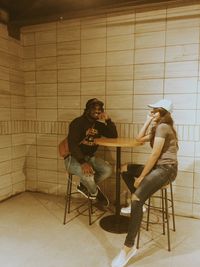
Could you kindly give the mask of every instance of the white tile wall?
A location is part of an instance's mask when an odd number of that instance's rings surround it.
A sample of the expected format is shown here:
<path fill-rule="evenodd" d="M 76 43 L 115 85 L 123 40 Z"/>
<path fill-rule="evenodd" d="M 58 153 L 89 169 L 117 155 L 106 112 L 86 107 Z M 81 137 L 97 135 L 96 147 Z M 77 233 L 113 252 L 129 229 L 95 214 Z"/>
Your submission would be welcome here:
<path fill-rule="evenodd" d="M 0 25 L 0 52 L 1 56 L 0 65 L 1 72 L 0 77 L 0 104 L 1 108 L 0 113 L 0 182 L 0 200 L 4 199 L 14 194 L 21 192 L 25 190 L 25 177 L 24 173 L 25 167 L 25 134 L 23 131 L 23 125 L 25 101 L 24 88 L 24 79 L 22 69 L 23 69 L 22 58 L 22 47 L 19 41 L 13 39 L 8 36 L 6 25 Z M 31 62 L 27 62 L 26 68 L 33 69 Z"/>
<path fill-rule="evenodd" d="M 178 94 L 191 93 L 195 93 L 197 92 L 197 88 L 198 78 L 191 78 L 187 77 L 185 78 L 166 78 L 164 81 L 164 89 L 167 95 L 168 94 L 174 94 L 172 93 Z"/>
<path fill-rule="evenodd" d="M 117 124 L 119 135 L 134 137 L 145 118 L 148 110 L 147 104 L 152 103 L 164 97 L 172 99 L 174 103 L 173 117 L 175 121 L 180 142 L 179 159 L 179 172 L 175 185 L 176 210 L 179 214 L 199 217 L 199 184 L 200 162 L 199 157 L 200 128 L 199 43 L 200 21 L 199 16 L 200 4 L 183 7 L 171 7 L 143 12 L 131 10 L 110 13 L 95 17 L 82 18 L 24 27 L 21 34 L 21 43 L 9 39 L 6 27 L 0 28 L 0 52 L 2 56 L 0 67 L 0 151 L 0 199 L 4 198 L 25 188 L 25 178 L 21 170 L 25 156 L 26 158 L 26 185 L 28 190 L 39 190 L 44 192 L 58 194 L 63 193 L 65 182 L 65 171 L 62 160 L 58 156 L 57 145 L 59 140 L 66 134 L 69 121 L 81 114 L 88 98 L 97 97 L 104 101 L 107 112 Z M 131 161 L 144 164 L 150 152 L 148 145 L 134 150 L 126 149 L 122 151 L 122 162 Z M 115 166 L 115 149 L 100 152 Z M 113 191 L 114 179 L 108 179 L 106 189 L 111 197 Z M 14 184 L 5 184 L 6 177 L 11 177 L 15 180 Z M 19 65 L 24 68 L 24 73 L 20 72 Z M 14 57 L 9 62 L 8 54 Z M 18 64 L 23 59 L 23 64 Z"/>

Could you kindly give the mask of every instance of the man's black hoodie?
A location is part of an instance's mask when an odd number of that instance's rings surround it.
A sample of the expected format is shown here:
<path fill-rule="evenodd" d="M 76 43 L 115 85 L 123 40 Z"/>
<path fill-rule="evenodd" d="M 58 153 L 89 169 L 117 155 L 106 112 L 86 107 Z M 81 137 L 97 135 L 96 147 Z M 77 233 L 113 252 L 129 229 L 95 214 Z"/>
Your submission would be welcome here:
<path fill-rule="evenodd" d="M 117 138 L 118 134 L 117 135 L 117 130 L 115 124 L 109 119 L 104 123 L 105 122 L 96 121 L 92 119 L 85 113 L 81 116 L 76 118 L 71 122 L 69 126 L 68 141 L 69 149 L 72 156 L 82 165 L 85 161 L 85 156 L 89 156 L 90 157 L 94 155 L 94 154 L 97 150 L 98 146 L 94 141 L 95 138 L 98 138 L 102 136 L 110 138 Z"/>

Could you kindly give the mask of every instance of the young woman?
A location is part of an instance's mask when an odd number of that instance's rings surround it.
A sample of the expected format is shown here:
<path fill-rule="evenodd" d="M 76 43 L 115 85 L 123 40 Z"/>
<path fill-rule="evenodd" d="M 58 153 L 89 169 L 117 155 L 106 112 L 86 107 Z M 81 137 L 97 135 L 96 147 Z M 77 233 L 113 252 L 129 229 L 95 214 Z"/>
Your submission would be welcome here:
<path fill-rule="evenodd" d="M 123 247 L 118 255 L 112 260 L 112 267 L 124 267 L 130 259 L 136 254 L 136 250 L 134 243 L 136 237 L 143 217 L 143 206 L 146 200 L 163 186 L 171 181 L 175 180 L 177 173 L 177 155 L 178 145 L 177 134 L 173 125 L 173 120 L 171 116 L 172 107 L 172 103 L 170 100 L 162 99 L 156 103 L 148 106 L 152 108 L 152 110 L 148 116 L 136 139 L 141 142 L 147 142 L 149 141 L 152 148 L 152 151 L 145 165 L 128 164 L 127 171 L 122 173 L 122 176 L 132 194 L 131 201 L 131 208 L 130 221 L 127 235 Z"/>

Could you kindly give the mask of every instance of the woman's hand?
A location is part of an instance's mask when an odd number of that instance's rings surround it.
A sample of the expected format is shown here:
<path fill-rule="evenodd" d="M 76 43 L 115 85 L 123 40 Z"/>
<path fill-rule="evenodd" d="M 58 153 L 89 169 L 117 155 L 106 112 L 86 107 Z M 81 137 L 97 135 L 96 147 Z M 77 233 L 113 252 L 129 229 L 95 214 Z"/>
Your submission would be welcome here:
<path fill-rule="evenodd" d="M 124 163 L 126 164 L 121 165 L 120 172 L 122 173 L 123 172 L 127 172 L 128 163 Z"/>
<path fill-rule="evenodd" d="M 135 179 L 134 186 L 136 188 L 138 188 L 140 184 L 144 178 L 143 176 L 139 176 L 139 177 Z"/>
<path fill-rule="evenodd" d="M 148 112 L 146 119 L 147 122 L 151 123 L 151 122 L 154 118 L 154 113 L 152 112 Z"/>

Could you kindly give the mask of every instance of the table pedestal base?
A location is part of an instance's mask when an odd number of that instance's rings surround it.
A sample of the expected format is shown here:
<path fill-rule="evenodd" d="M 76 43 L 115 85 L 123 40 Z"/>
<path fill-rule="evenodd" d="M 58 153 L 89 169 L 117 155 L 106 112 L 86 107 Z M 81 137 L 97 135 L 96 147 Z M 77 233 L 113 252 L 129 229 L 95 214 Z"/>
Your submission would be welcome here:
<path fill-rule="evenodd" d="M 103 217 L 100 221 L 100 226 L 105 230 L 112 233 L 127 233 L 128 229 L 129 219 L 129 217 L 124 216 L 108 215 L 110 216 Z"/>

